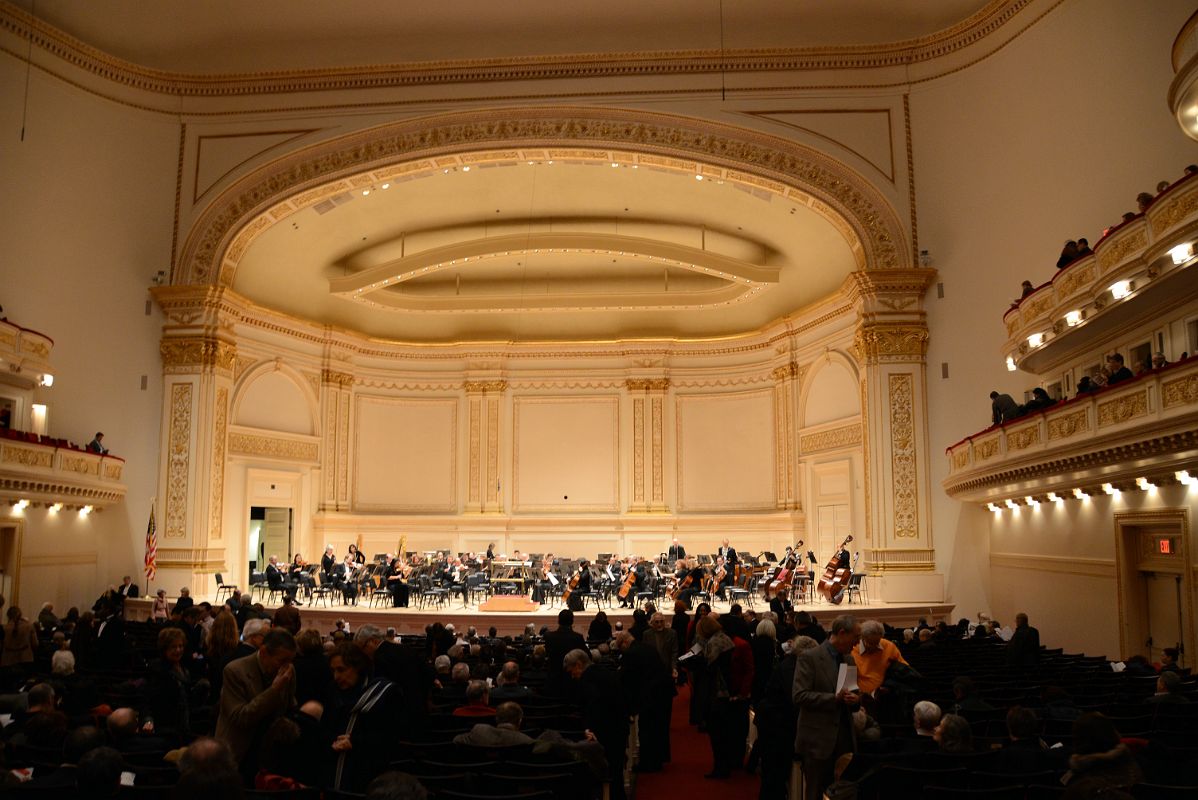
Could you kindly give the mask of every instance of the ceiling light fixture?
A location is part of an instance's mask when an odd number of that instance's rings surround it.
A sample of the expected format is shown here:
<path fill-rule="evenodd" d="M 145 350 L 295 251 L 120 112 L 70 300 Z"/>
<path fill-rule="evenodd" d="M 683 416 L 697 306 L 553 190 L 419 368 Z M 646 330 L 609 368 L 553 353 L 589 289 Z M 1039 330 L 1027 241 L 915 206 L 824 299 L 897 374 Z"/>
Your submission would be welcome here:
<path fill-rule="evenodd" d="M 987 509 L 993 512 L 997 513 L 1001 513 L 1001 508 L 993 503 L 994 502 L 990 502 L 986 504 Z"/>
<path fill-rule="evenodd" d="M 1013 357 L 1008 356 L 1006 360 L 1006 366 L 1008 371 L 1016 371 L 1017 367 L 1016 363 Z"/>
<path fill-rule="evenodd" d="M 368 196 L 371 192 L 371 190 L 370 189 L 366 189 L 362 191 L 362 195 L 364 196 Z"/>
<path fill-rule="evenodd" d="M 1065 316 L 1065 320 L 1068 326 L 1073 327 L 1079 324 L 1082 320 L 1082 312 L 1079 310 L 1069 311 Z"/>
<path fill-rule="evenodd" d="M 1045 336 L 1044 333 L 1036 333 L 1028 336 L 1028 343 L 1029 347 L 1038 347 L 1043 344 Z"/>
<path fill-rule="evenodd" d="M 390 188 L 391 184 L 389 183 L 385 183 L 381 185 L 381 189 L 386 190 Z"/>
<path fill-rule="evenodd" d="M 56 502 L 49 506 L 48 511 L 51 513 L 57 513 L 62 510 L 63 506 L 62 502 Z"/>
<path fill-rule="evenodd" d="M 83 505 L 79 510 L 79 514 L 81 517 L 85 517 L 91 514 L 93 510 L 93 505 Z"/>
<path fill-rule="evenodd" d="M 704 175 L 698 174 L 694 176 L 696 180 L 701 181 L 704 179 Z"/>
<path fill-rule="evenodd" d="M 1131 282 L 1127 280 L 1122 280 L 1111 285 L 1109 289 L 1114 299 L 1119 300 L 1128 296 L 1131 292 Z"/>
<path fill-rule="evenodd" d="M 1118 497 L 1120 494 L 1120 490 L 1113 487 L 1112 483 L 1105 483 L 1101 485 L 1102 491 L 1106 494 L 1110 496 Z"/>
<path fill-rule="evenodd" d="M 1136 484 L 1142 491 L 1152 491 L 1156 489 L 1156 485 L 1152 483 L 1145 477 L 1140 477 L 1136 479 Z"/>
<path fill-rule="evenodd" d="M 1180 265 L 1191 259 L 1194 255 L 1194 247 L 1193 243 L 1183 243 L 1168 250 L 1174 265 Z"/>
<path fill-rule="evenodd" d="M 471 167 L 467 165 L 468 166 L 463 166 L 462 171 L 465 172 L 469 172 L 471 168 Z"/>
<path fill-rule="evenodd" d="M 1029 507 L 1039 508 L 1040 504 L 1038 500 L 1031 496 L 1028 496 L 1024 499 Z"/>
<path fill-rule="evenodd" d="M 1198 479 L 1190 475 L 1188 471 L 1184 470 L 1175 472 L 1175 477 L 1181 484 L 1189 486 L 1198 483 Z"/>
<path fill-rule="evenodd" d="M 14 511 L 21 511 L 29 506 L 30 502 L 26 499 L 20 499 L 14 503 L 13 506 Z"/>
<path fill-rule="evenodd" d="M 1047 499 L 1055 503 L 1061 503 L 1064 499 L 1056 494 L 1055 492 L 1047 492 Z"/>
<path fill-rule="evenodd" d="M 1073 490 L 1073 494 L 1076 499 L 1082 500 L 1086 500 L 1090 499 L 1090 495 L 1085 492 L 1080 488 L 1076 488 Z"/>

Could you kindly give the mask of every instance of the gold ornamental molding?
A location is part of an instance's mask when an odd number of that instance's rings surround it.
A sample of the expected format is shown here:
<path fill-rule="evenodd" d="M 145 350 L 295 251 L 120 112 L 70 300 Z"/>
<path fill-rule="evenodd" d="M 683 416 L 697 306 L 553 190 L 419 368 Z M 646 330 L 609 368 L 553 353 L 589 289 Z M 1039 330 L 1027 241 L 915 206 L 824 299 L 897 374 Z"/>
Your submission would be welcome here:
<path fill-rule="evenodd" d="M 770 373 L 771 377 L 776 381 L 783 381 L 789 379 L 796 379 L 801 378 L 805 370 L 800 368 L 796 362 L 788 362 L 788 363 L 775 368 Z"/>
<path fill-rule="evenodd" d="M 804 454 L 820 451 L 860 445 L 863 440 L 863 426 L 859 423 L 854 424 L 800 436 L 800 452 Z"/>
<path fill-rule="evenodd" d="M 191 371 L 197 369 L 216 369 L 232 373 L 236 360 L 236 346 L 229 342 L 209 337 L 167 337 L 160 342 L 160 351 L 165 370 L 169 372 Z"/>
<path fill-rule="evenodd" d="M 893 499 L 893 530 L 895 538 L 916 538 L 918 534 L 918 520 L 916 447 L 914 425 L 914 377 L 910 374 L 889 374 L 890 426 L 891 441 L 890 447 Z"/>
<path fill-rule="evenodd" d="M 321 375 L 321 383 L 331 385 L 343 389 L 349 389 L 353 386 L 355 378 L 352 374 L 340 372 L 328 369 L 323 369 Z"/>
<path fill-rule="evenodd" d="M 193 387 L 191 383 L 178 383 L 171 386 L 166 478 L 167 491 L 165 521 L 165 538 L 183 538 L 187 532 L 187 514 L 191 428 Z"/>
<path fill-rule="evenodd" d="M 670 380 L 667 378 L 659 379 L 628 379 L 624 382 L 626 387 L 630 392 L 641 391 L 652 391 L 663 392 L 668 390 L 670 386 Z"/>
<path fill-rule="evenodd" d="M 1034 0 L 992 0 L 970 16 L 945 29 L 912 39 L 861 45 L 812 46 L 797 48 L 766 48 L 666 50 L 634 52 L 566 54 L 394 63 L 266 72 L 212 73 L 180 72 L 150 68 L 116 57 L 76 38 L 10 3 L 0 4 L 0 29 L 26 43 L 15 55 L 23 60 L 30 45 L 88 74 L 123 87 L 169 97 L 213 98 L 358 90 L 372 90 L 477 83 L 626 78 L 656 76 L 839 70 L 853 71 L 904 68 L 957 54 L 999 32 Z M 1047 10 L 1026 23 L 1034 24 Z"/>
<path fill-rule="evenodd" d="M 1097 427 L 1101 428 L 1125 422 L 1148 414 L 1149 410 L 1148 391 L 1144 389 L 1133 394 L 1127 395 L 1105 402 L 1097 403 Z"/>
<path fill-rule="evenodd" d="M 431 166 L 438 157 L 453 157 L 492 148 L 517 149 L 527 147 L 617 148 L 664 160 L 666 168 L 695 170 L 713 168 L 729 180 L 787 196 L 826 216 L 844 233 L 846 224 L 851 230 L 847 240 L 860 265 L 868 270 L 908 268 L 907 232 L 894 209 L 866 179 L 822 153 L 785 138 L 715 122 L 656 112 L 580 107 L 567 109 L 535 107 L 478 110 L 394 123 L 350 134 L 288 155 L 250 173 L 224 191 L 207 207 L 189 233 L 172 277 L 172 284 L 232 285 L 238 262 L 254 238 L 292 210 L 319 201 L 309 194 L 337 183 L 349 188 L 354 177 L 364 172 L 423 162 Z"/>
<path fill-rule="evenodd" d="M 871 364 L 886 362 L 922 362 L 926 354 L 929 335 L 926 325 L 866 324 L 858 327 L 854 337 L 853 352 L 860 363 Z"/>
<path fill-rule="evenodd" d="M 254 456 L 310 462 L 316 462 L 319 457 L 319 441 L 305 441 L 238 432 L 233 432 L 228 435 L 228 450 L 231 455 Z"/>
<path fill-rule="evenodd" d="M 500 394 L 506 391 L 508 387 L 508 382 L 504 380 L 495 380 L 491 381 L 467 381 L 462 385 L 466 392 L 470 394 Z"/>
<path fill-rule="evenodd" d="M 1080 432 L 1090 431 L 1089 418 L 1087 409 L 1081 409 L 1064 415 L 1048 418 L 1047 437 L 1049 441 L 1068 437 Z"/>
<path fill-rule="evenodd" d="M 159 569 L 180 569 L 201 572 L 208 572 L 225 571 L 225 548 L 193 548 L 163 547 L 159 546 L 157 550 L 157 565 Z"/>
<path fill-rule="evenodd" d="M 218 540 L 222 538 L 223 524 L 223 511 L 224 479 L 226 455 L 228 416 L 228 388 L 221 386 L 216 393 L 215 421 L 213 439 L 213 451 L 211 469 L 209 510 L 210 514 L 209 530 L 211 538 Z"/>
<path fill-rule="evenodd" d="M 887 548 L 885 549 L 869 549 L 864 551 L 864 557 L 868 563 L 871 574 L 883 575 L 887 573 L 906 572 L 930 572 L 935 570 L 935 549 L 921 549 Z"/>
<path fill-rule="evenodd" d="M 1007 445 L 1008 451 L 1018 451 L 1026 449 L 1032 445 L 1040 443 L 1040 426 L 1038 421 L 1029 426 L 1008 431 L 1007 440 Z"/>
<path fill-rule="evenodd" d="M 0 451 L 0 462 L 7 464 L 12 464 L 30 467 L 52 468 L 55 453 L 54 449 L 36 445 L 22 446 L 5 441 Z"/>
<path fill-rule="evenodd" d="M 1171 381 L 1164 381 L 1161 386 L 1162 408 L 1169 409 L 1181 405 L 1193 404 L 1198 402 L 1198 375 L 1191 375 Z"/>

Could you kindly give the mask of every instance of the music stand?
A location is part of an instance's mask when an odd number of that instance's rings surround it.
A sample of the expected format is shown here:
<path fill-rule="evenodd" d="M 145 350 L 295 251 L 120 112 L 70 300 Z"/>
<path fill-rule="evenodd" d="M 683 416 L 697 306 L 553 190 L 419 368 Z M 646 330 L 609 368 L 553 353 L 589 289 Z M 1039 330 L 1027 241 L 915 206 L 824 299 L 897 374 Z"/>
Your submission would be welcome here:
<path fill-rule="evenodd" d="M 704 566 L 708 566 L 714 563 L 714 559 L 711 555 L 705 554 L 701 554 L 697 555 L 697 565 Z"/>

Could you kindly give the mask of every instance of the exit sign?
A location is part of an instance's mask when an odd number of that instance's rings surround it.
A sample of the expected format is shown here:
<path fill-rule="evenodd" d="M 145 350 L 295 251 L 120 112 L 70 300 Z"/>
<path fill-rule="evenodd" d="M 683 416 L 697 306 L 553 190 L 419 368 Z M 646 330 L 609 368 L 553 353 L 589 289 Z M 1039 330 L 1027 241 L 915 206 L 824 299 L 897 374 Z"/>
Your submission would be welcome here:
<path fill-rule="evenodd" d="M 1160 554 L 1171 555 L 1174 553 L 1173 544 L 1172 540 L 1167 538 L 1158 539 L 1159 550 Z"/>

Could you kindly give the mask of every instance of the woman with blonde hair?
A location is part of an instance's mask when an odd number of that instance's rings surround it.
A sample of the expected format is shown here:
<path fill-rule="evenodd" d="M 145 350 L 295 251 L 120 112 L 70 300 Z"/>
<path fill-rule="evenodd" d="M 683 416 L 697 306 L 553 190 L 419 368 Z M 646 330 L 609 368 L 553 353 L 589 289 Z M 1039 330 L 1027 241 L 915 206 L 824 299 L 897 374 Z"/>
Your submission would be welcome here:
<path fill-rule="evenodd" d="M 218 703 L 223 681 L 223 669 L 234 658 L 239 642 L 239 635 L 236 619 L 227 607 L 223 607 L 213 621 L 208 635 L 206 652 L 207 674 L 211 688 L 210 697 L 213 703 Z"/>

